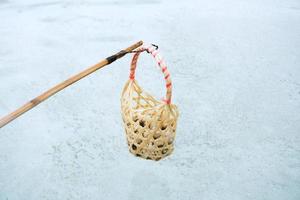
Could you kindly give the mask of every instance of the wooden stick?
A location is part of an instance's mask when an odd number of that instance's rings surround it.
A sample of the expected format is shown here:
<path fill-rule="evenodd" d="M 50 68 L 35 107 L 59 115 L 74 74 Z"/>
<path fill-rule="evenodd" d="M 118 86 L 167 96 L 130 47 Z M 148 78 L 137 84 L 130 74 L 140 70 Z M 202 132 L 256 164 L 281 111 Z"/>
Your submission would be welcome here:
<path fill-rule="evenodd" d="M 131 46 L 103 60 L 98 63 L 79 73 L 62 82 L 45 92 L 40 95 L 22 106 L 13 112 L 9 114 L 1 119 L 0 120 L 0 128 L 4 126 L 21 115 L 39 104 L 51 96 L 63 89 L 83 78 L 88 75 L 105 66 L 124 56 L 127 53 L 137 48 L 143 44 L 143 43 L 144 42 L 140 41 Z"/>

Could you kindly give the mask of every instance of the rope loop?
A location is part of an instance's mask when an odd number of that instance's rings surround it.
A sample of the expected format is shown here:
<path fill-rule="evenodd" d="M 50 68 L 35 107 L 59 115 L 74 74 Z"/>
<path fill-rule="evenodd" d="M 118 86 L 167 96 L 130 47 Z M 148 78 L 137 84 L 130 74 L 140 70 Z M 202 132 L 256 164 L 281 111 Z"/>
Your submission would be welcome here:
<path fill-rule="evenodd" d="M 151 46 L 145 47 L 141 47 L 140 49 L 128 52 L 129 53 L 134 53 L 131 63 L 129 79 L 134 80 L 135 78 L 135 74 L 137 62 L 138 59 L 140 54 L 141 53 L 146 51 L 147 53 L 151 54 L 159 66 L 161 70 L 164 75 L 164 78 L 166 83 L 165 88 L 166 86 L 166 97 L 164 101 L 167 104 L 171 104 L 172 90 L 172 82 L 170 76 L 170 74 L 164 61 L 160 55 L 158 50 L 158 46 L 154 44 L 149 45 Z"/>

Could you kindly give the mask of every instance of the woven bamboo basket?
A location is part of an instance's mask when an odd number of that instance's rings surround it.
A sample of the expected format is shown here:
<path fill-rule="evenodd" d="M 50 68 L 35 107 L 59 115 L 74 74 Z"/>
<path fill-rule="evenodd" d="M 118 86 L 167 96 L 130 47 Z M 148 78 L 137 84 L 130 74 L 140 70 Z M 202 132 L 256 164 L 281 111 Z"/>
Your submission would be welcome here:
<path fill-rule="evenodd" d="M 129 80 L 126 83 L 123 90 L 121 98 L 121 106 L 122 114 L 129 150 L 132 154 L 146 159 L 159 160 L 171 154 L 174 148 L 174 141 L 176 133 L 177 120 L 179 114 L 177 106 L 171 103 L 172 89 L 172 84 L 170 76 L 165 63 L 162 59 L 157 50 L 152 46 L 148 47 L 141 47 L 134 55 L 131 63 Z M 152 55 L 155 59 L 162 71 L 166 82 L 166 98 L 163 100 L 158 100 L 146 92 L 140 87 L 135 79 L 135 73 L 137 61 L 140 53 L 146 51 Z"/>

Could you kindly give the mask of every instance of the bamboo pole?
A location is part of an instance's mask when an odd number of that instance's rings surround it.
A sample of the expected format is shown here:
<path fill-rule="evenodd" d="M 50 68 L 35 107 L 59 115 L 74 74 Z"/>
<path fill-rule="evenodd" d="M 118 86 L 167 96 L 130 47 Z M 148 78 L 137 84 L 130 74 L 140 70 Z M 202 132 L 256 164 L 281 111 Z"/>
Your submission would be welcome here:
<path fill-rule="evenodd" d="M 144 42 L 140 41 L 123 50 L 105 59 L 94 65 L 79 73 L 60 83 L 40 95 L 32 100 L 28 102 L 16 110 L 4 117 L 0 119 L 0 128 L 4 126 L 21 115 L 39 104 L 48 98 L 65 88 L 97 70 L 109 64 L 122 57 L 129 52 L 132 51 L 142 45 L 143 43 Z"/>

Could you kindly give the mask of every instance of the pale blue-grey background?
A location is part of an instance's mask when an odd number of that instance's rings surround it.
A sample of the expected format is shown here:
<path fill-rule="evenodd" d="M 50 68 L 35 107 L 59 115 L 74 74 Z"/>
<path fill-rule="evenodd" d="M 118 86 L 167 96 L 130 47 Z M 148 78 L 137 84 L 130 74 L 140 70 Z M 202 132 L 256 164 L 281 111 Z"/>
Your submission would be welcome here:
<path fill-rule="evenodd" d="M 64 90 L 0 130 L 0 200 L 35 200 L 40 199 L 57 200 L 100 199 L 201 200 L 300 200 L 300 2 L 296 0 L 190 0 L 182 1 L 160 0 L 63 0 L 59 1 L 51 0 L 0 0 L 0 116 L 3 116 L 52 86 L 119 50 L 141 39 L 148 43 L 158 44 L 171 72 L 174 88 L 174 103 L 179 106 L 180 114 L 175 151 L 171 156 L 159 162 L 148 161 L 137 158 L 128 153 L 120 115 L 120 94 L 129 72 L 130 55 L 86 78 Z M 149 56 L 143 55 L 139 62 L 137 78 L 146 90 L 161 98 L 165 94 L 163 77 Z"/>

